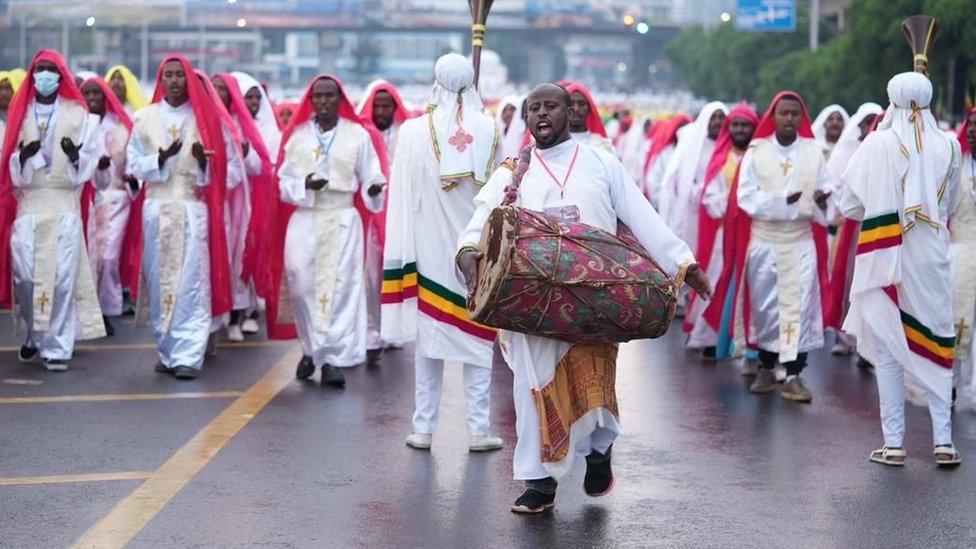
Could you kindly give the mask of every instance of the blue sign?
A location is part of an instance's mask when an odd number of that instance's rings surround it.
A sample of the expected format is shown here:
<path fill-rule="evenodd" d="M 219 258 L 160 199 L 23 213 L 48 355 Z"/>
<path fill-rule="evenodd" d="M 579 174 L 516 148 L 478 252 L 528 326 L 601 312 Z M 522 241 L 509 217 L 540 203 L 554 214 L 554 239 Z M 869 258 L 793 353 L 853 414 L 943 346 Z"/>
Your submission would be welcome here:
<path fill-rule="evenodd" d="M 737 28 L 742 31 L 769 32 L 791 32 L 796 30 L 796 0 L 738 0 L 736 19 Z"/>

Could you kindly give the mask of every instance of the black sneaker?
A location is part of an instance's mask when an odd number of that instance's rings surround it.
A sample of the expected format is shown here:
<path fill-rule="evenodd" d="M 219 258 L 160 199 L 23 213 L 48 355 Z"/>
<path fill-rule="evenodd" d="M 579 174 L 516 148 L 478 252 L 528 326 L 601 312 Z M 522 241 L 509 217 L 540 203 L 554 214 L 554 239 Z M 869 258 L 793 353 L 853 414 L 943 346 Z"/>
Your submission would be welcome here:
<path fill-rule="evenodd" d="M 367 350 L 367 364 L 373 365 L 377 364 L 379 360 L 383 353 L 383 348 L 377 349 L 371 349 Z"/>
<path fill-rule="evenodd" d="M 532 488 L 527 488 L 524 493 L 515 500 L 514 504 L 510 508 L 513 513 L 524 514 L 539 514 L 554 508 L 555 492 L 550 493 L 545 493 Z"/>
<path fill-rule="evenodd" d="M 156 372 L 168 374 L 173 374 L 175 369 L 168 367 L 160 361 L 155 365 L 154 369 Z"/>
<path fill-rule="evenodd" d="M 345 377 L 339 368 L 326 364 L 322 366 L 321 384 L 333 387 L 342 388 L 345 384 Z"/>
<path fill-rule="evenodd" d="M 106 336 L 110 337 L 115 335 L 115 329 L 110 321 L 108 316 L 103 316 L 103 320 L 106 333 Z"/>
<path fill-rule="evenodd" d="M 190 368 L 186 366 L 176 366 L 173 370 L 173 374 L 176 379 L 185 380 L 192 380 L 196 379 L 198 375 L 198 371 L 194 369 Z"/>
<path fill-rule="evenodd" d="M 611 466 L 611 457 L 612 445 L 605 454 L 594 451 L 589 454 L 586 458 L 586 471 L 584 479 L 584 490 L 587 495 L 593 497 L 600 497 L 610 493 L 613 489 L 615 484 Z"/>
<path fill-rule="evenodd" d="M 301 380 L 306 380 L 314 374 L 315 368 L 312 358 L 307 355 L 303 356 L 298 365 L 296 371 L 296 377 Z"/>
<path fill-rule="evenodd" d="M 38 351 L 37 347 L 32 346 L 26 343 L 19 349 L 18 356 L 19 360 L 23 363 L 31 363 L 36 359 L 38 355 Z"/>
<path fill-rule="evenodd" d="M 713 363 L 717 361 L 716 352 L 717 354 L 717 348 L 714 346 L 710 346 L 703 349 L 701 358 L 702 362 L 707 363 Z"/>

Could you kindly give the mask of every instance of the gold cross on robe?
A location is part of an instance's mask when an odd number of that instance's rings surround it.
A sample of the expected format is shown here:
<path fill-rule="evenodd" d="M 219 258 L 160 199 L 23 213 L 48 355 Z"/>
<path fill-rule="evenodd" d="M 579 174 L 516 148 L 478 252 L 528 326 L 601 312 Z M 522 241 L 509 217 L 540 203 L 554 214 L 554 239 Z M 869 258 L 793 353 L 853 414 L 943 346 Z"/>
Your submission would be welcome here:
<path fill-rule="evenodd" d="M 164 307 L 165 305 L 165 315 L 169 315 L 172 308 L 175 303 L 175 301 L 172 294 L 167 294 L 163 302 Z"/>
<path fill-rule="evenodd" d="M 179 136 L 180 132 L 180 128 L 175 125 L 169 127 L 166 131 L 170 135 L 173 142 L 175 142 Z"/>
<path fill-rule="evenodd" d="M 323 156 L 325 152 L 321 146 L 319 146 L 313 151 L 315 163 L 318 163 L 319 159 Z"/>
<path fill-rule="evenodd" d="M 966 323 L 964 318 L 960 318 L 958 322 L 955 326 L 956 330 L 956 337 L 960 339 L 962 338 L 964 331 L 969 327 Z"/>
<path fill-rule="evenodd" d="M 37 299 L 37 303 L 41 309 L 41 313 L 44 314 L 46 310 L 46 305 L 51 302 L 50 298 L 47 293 L 42 291 L 40 295 Z"/>
<path fill-rule="evenodd" d="M 790 169 L 794 166 L 793 165 L 790 159 L 786 158 L 780 165 L 783 171 L 784 176 L 788 174 Z"/>
<path fill-rule="evenodd" d="M 327 295 L 324 295 L 320 298 L 319 303 L 321 304 L 322 308 L 322 314 L 326 314 L 328 312 L 329 298 Z"/>
<path fill-rule="evenodd" d="M 793 335 L 796 333 L 792 323 L 788 323 L 784 331 L 787 337 L 786 344 L 789 345 L 791 344 Z"/>

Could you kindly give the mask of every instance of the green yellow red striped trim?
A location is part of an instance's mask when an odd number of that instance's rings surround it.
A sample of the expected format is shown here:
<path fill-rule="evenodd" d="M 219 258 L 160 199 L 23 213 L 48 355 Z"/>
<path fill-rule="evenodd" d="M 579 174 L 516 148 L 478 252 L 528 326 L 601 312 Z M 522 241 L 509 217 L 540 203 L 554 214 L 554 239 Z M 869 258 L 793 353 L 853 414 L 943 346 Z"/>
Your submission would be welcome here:
<path fill-rule="evenodd" d="M 388 304 L 401 303 L 405 300 L 410 298 L 417 297 L 417 288 L 418 276 L 415 262 L 410 262 L 400 268 L 384 269 L 383 274 L 383 280 L 381 290 L 381 303 Z"/>
<path fill-rule="evenodd" d="M 928 328 L 916 319 L 904 311 L 900 310 L 901 317 L 909 348 L 913 352 L 945 368 L 952 368 L 955 352 L 955 336 L 945 337 L 936 335 Z"/>
<path fill-rule="evenodd" d="M 900 218 L 897 212 L 892 212 L 866 219 L 862 223 L 856 253 L 862 254 L 881 249 L 899 246 L 902 242 L 902 232 L 900 224 Z"/>

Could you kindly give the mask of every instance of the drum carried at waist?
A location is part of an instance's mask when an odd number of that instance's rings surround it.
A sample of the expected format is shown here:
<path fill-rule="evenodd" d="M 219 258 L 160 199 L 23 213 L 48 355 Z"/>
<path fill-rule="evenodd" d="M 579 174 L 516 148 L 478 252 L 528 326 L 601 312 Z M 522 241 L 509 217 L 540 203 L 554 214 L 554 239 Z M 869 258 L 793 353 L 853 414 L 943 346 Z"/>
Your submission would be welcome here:
<path fill-rule="evenodd" d="M 493 211 L 486 223 L 479 249 L 484 255 L 479 261 L 476 293 L 467 302 L 473 320 L 496 328 L 580 344 L 603 344 L 658 337 L 666 332 L 675 315 L 677 291 L 672 280 L 652 259 L 626 226 L 620 222 L 616 236 L 582 223 L 561 221 L 552 215 L 504 204 Z"/>

